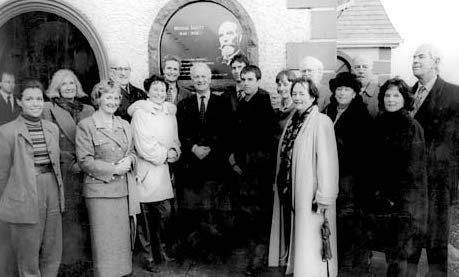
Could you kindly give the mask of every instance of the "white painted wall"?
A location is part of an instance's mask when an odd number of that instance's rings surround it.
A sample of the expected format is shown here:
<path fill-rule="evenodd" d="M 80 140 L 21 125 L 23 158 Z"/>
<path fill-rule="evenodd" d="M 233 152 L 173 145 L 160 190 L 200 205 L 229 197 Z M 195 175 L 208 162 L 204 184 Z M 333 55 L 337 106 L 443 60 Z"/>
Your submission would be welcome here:
<path fill-rule="evenodd" d="M 157 13 L 170 0 L 80 0 L 76 1 L 70 0 L 60 0 L 75 8 L 89 20 L 101 38 L 108 55 L 122 55 L 130 60 L 132 68 L 132 83 L 140 87 L 143 81 L 148 75 L 148 52 L 147 48 L 150 29 Z M 239 0 L 240 4 L 244 7 L 254 22 L 259 43 L 259 65 L 263 72 L 262 87 L 272 91 L 275 87 L 274 81 L 276 73 L 286 67 L 286 42 L 302 42 L 310 37 L 310 16 L 308 10 L 287 10 L 286 1 L 274 0 Z M 6 2 L 6 0 L 0 0 L 0 5 Z"/>

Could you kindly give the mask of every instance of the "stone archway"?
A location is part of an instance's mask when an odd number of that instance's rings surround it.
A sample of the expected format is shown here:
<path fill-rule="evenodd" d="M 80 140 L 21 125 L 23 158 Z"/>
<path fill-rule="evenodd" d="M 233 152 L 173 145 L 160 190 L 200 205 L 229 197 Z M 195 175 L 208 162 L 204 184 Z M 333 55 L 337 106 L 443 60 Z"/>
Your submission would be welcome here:
<path fill-rule="evenodd" d="M 24 1 L 11 0 L 0 6 L 0 26 L 4 25 L 9 20 L 19 15 L 29 12 L 45 12 L 55 14 L 67 20 L 71 23 L 84 35 L 92 49 L 96 58 L 100 79 L 108 78 L 109 68 L 107 54 L 100 38 L 93 26 L 91 25 L 89 20 L 83 15 L 84 14 L 73 7 L 65 3 L 56 1 L 44 0 L 22 0 Z"/>
<path fill-rule="evenodd" d="M 231 0 L 206 0 L 202 1 L 190 0 L 169 0 L 158 13 L 153 22 L 150 32 L 148 42 L 149 68 L 149 74 L 160 74 L 160 54 L 161 39 L 164 28 L 169 20 L 178 10 L 187 5 L 198 2 L 211 2 L 222 6 L 229 10 L 239 21 L 243 30 L 247 35 L 247 42 L 248 48 L 246 53 L 250 61 L 254 64 L 258 64 L 258 40 L 254 24 L 249 15 L 242 6 L 237 1 Z"/>

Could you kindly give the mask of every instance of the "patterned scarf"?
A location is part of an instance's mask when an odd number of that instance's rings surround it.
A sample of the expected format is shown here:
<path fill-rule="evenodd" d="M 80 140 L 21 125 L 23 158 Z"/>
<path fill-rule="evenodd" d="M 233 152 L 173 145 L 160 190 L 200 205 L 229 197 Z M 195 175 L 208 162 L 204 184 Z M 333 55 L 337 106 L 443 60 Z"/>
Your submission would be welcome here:
<path fill-rule="evenodd" d="M 83 108 L 83 104 L 79 101 L 76 99 L 75 99 L 72 101 L 70 101 L 64 98 L 54 98 L 53 101 L 59 106 L 71 114 L 72 117 L 75 121 L 76 123 L 78 115 L 82 110 Z"/>
<path fill-rule="evenodd" d="M 277 178 L 277 186 L 280 198 L 282 203 L 285 207 L 293 210 L 292 199 L 292 179 L 291 173 L 293 148 L 295 140 L 298 134 L 313 106 L 310 106 L 306 111 L 300 114 L 296 111 L 292 118 L 287 127 L 285 133 L 281 146 L 280 153 L 280 163 L 279 172 Z"/>

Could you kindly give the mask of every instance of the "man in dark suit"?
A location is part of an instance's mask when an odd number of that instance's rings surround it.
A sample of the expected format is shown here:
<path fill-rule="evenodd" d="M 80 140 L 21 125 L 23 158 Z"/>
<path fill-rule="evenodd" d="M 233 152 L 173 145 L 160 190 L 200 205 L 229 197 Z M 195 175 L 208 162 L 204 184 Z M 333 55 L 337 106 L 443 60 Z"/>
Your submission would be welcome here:
<path fill-rule="evenodd" d="M 235 146 L 234 161 L 230 159 L 233 171 L 240 176 L 239 188 L 240 188 L 239 196 L 240 210 L 244 212 L 239 216 L 238 230 L 247 241 L 246 245 L 250 245 L 247 257 L 249 261 L 247 273 L 252 274 L 256 271 L 262 269 L 266 259 L 272 211 L 272 189 L 275 167 L 274 168 L 276 143 L 275 134 L 277 123 L 270 99 L 269 93 L 259 87 L 261 76 L 261 71 L 257 66 L 249 65 L 244 67 L 240 73 L 244 92 L 244 98 L 240 100 L 237 111 L 237 128 L 235 140 Z"/>
<path fill-rule="evenodd" d="M 122 96 L 120 105 L 115 114 L 130 122 L 131 118 L 127 112 L 128 107 L 137 100 L 146 99 L 147 97 L 146 93 L 142 90 L 134 86 L 130 83 L 131 71 L 131 67 L 129 63 L 126 59 L 117 57 L 118 58 L 113 58 L 110 62 L 110 79 L 120 86 Z"/>
<path fill-rule="evenodd" d="M 422 247 L 426 247 L 429 265 L 429 276 L 447 276 L 448 241 L 450 224 L 449 218 L 450 208 L 457 201 L 458 175 L 459 171 L 457 168 L 458 164 L 459 120 L 459 87 L 443 80 L 438 74 L 438 69 L 440 58 L 438 51 L 431 45 L 424 44 L 418 47 L 413 57 L 412 71 L 418 81 L 413 88 L 415 100 L 413 115 L 424 129 L 427 153 L 428 191 L 428 213 L 425 234 L 425 238 L 419 240 L 414 246 L 414 253 L 408 259 L 409 276 L 416 276 L 417 265 L 421 252 Z"/>
<path fill-rule="evenodd" d="M 193 94 L 189 90 L 179 85 L 178 81 L 179 75 L 180 77 L 181 62 L 179 58 L 171 55 L 167 55 L 163 61 L 163 67 L 162 69 L 164 77 L 169 86 L 166 96 L 166 101 L 172 103 L 176 105 L 182 100 Z"/>
<path fill-rule="evenodd" d="M 224 173 L 228 166 L 228 156 L 231 113 L 231 106 L 223 97 L 213 94 L 210 89 L 211 77 L 211 69 L 205 63 L 196 63 L 190 68 L 191 78 L 197 93 L 179 102 L 177 112 L 178 129 L 182 152 L 180 164 L 180 170 L 177 174 L 177 195 L 184 233 L 185 244 L 187 248 L 180 252 L 194 256 L 190 258 L 201 258 L 208 261 L 214 255 L 219 256 L 229 249 L 223 244 L 226 227 L 224 223 L 230 209 L 228 190 L 224 185 Z"/>
<path fill-rule="evenodd" d="M 0 85 L 0 95 L 1 93 L 0 102 L 0 126 L 13 120 L 18 116 L 21 111 L 20 107 L 17 103 L 16 99 L 14 95 L 15 83 L 15 79 L 14 74 L 8 71 L 0 72 L 1 76 Z"/>
<path fill-rule="evenodd" d="M 236 54 L 233 58 L 230 63 L 232 77 L 236 84 L 228 86 L 225 90 L 225 93 L 222 95 L 230 101 L 232 106 L 233 112 L 236 112 L 239 101 L 244 98 L 244 94 L 243 85 L 240 74 L 242 70 L 245 66 L 249 65 L 249 60 L 245 55 L 241 54 Z"/>

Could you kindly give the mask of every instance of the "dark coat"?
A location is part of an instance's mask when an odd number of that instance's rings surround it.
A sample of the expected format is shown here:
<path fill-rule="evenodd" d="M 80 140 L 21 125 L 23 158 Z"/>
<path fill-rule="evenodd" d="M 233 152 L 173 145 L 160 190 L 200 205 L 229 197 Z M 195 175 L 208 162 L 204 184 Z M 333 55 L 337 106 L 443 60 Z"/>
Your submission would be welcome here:
<path fill-rule="evenodd" d="M 0 125 L 2 125 L 11 121 L 17 118 L 21 111 L 21 107 L 19 106 L 15 97 L 11 98 L 14 103 L 14 107 L 13 112 L 7 105 L 7 101 L 6 103 L 4 99 L 0 94 Z"/>
<path fill-rule="evenodd" d="M 428 198 L 429 202 L 428 223 L 428 228 L 427 232 L 431 238 L 429 242 L 431 246 L 437 246 L 446 247 L 448 238 L 449 222 L 448 214 L 450 205 L 457 201 L 458 168 L 459 160 L 458 154 L 459 134 L 459 87 L 450 83 L 446 82 L 438 76 L 437 79 L 428 95 L 414 117 L 423 127 L 426 144 L 427 156 Z M 417 82 L 412 90 L 417 92 L 418 84 Z"/>
<path fill-rule="evenodd" d="M 373 205 L 381 204 L 376 208 L 381 213 L 402 216 L 413 219 L 411 223 L 416 230 L 425 230 L 427 215 L 427 186 L 426 163 L 424 131 L 418 122 L 410 117 L 409 113 L 405 110 L 392 113 L 385 113 L 377 117 L 374 126 L 374 160 L 373 164 L 375 170 L 373 180 L 376 185 L 375 190 L 376 200 Z"/>
<path fill-rule="evenodd" d="M 227 166 L 229 144 L 230 142 L 229 136 L 230 132 L 229 128 L 231 117 L 231 108 L 228 102 L 222 97 L 211 93 L 206 109 L 205 118 L 204 122 L 201 121 L 200 116 L 197 95 L 195 94 L 179 102 L 177 109 L 177 118 L 179 138 L 181 143 L 182 154 L 180 161 L 181 168 L 185 170 L 183 173 L 187 176 L 186 180 L 196 185 L 209 180 L 219 180 L 221 179 L 224 166 Z M 207 146 L 211 148 L 210 154 L 201 161 L 193 154 L 191 150 L 194 145 L 203 146 Z"/>
<path fill-rule="evenodd" d="M 356 204 L 360 208 L 366 207 L 370 192 L 365 184 L 368 178 L 368 162 L 369 158 L 367 154 L 369 147 L 370 129 L 371 117 L 361 97 L 358 94 L 352 101 L 348 107 L 341 115 L 334 125 L 337 144 L 339 163 L 340 188 L 337 204 L 338 207 L 344 207 L 353 209 Z M 329 105 L 325 109 L 324 111 L 334 122 L 337 115 L 337 102 L 333 96 Z"/>
<path fill-rule="evenodd" d="M 147 99 L 147 96 L 145 92 L 129 83 L 126 89 L 121 88 L 121 95 L 122 97 L 121 102 L 119 107 L 115 113 L 115 115 L 119 116 L 123 119 L 129 122 L 131 121 L 131 117 L 127 112 L 127 110 L 130 105 L 138 100 L 143 100 Z"/>

